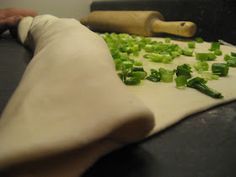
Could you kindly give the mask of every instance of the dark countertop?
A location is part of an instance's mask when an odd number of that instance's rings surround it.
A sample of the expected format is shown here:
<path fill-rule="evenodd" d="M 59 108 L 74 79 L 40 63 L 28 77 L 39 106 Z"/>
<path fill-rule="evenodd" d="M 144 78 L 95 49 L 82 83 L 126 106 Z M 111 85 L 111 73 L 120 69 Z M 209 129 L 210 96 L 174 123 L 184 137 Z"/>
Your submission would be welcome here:
<path fill-rule="evenodd" d="M 181 122 L 142 142 L 125 147 L 106 156 L 97 162 L 83 177 L 171 177 L 236 177 L 236 170 L 235 166 L 236 162 L 236 102 L 234 101 L 191 116 Z M 31 53 L 13 39 L 8 37 L 0 38 L 0 113 L 2 111 L 7 102 L 17 85 L 31 57 Z M 3 177 L 0 172 L 1 177 Z"/>

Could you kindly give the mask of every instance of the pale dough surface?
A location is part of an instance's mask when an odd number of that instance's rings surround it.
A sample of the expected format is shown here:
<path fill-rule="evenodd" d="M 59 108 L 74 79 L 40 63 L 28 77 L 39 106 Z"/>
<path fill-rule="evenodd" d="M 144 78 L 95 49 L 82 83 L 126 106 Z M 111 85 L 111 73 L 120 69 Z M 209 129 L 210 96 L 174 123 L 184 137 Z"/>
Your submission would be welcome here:
<path fill-rule="evenodd" d="M 236 99 L 236 68 L 230 68 L 228 77 L 222 77 L 218 80 L 214 80 L 208 81 L 207 85 L 216 90 L 222 93 L 224 97 L 223 99 L 215 99 L 207 96 L 191 88 L 181 89 L 176 89 L 175 82 L 171 83 L 154 83 L 146 80 L 139 86 L 129 86 L 128 89 L 144 102 L 153 112 L 155 116 L 155 127 L 151 133 L 152 134 L 156 133 L 162 130 L 187 116 L 203 110 L 205 110 L 216 105 L 231 101 Z M 169 64 L 161 64 L 148 61 L 142 58 L 142 54 L 139 58 L 143 61 L 145 70 L 149 71 L 152 68 L 157 69 L 161 67 L 171 69 L 175 69 L 179 65 L 187 63 L 193 66 L 197 61 L 195 57 L 181 56 L 178 58 L 174 59 L 173 63 Z M 230 52 L 235 52 L 236 48 L 221 45 L 221 49 L 223 52 L 223 56 L 218 56 L 215 61 L 209 62 L 209 67 L 213 63 L 220 63 L 224 62 L 224 54 L 230 54 Z M 209 52 L 208 50 L 211 44 L 207 42 L 202 43 L 196 43 L 196 52 Z M 172 40 L 172 43 L 176 43 L 182 47 L 187 47 L 187 42 L 176 41 Z M 164 41 L 164 39 L 158 38 L 152 38 L 155 40 L 160 41 Z M 197 77 L 197 73 L 193 69 L 193 75 Z M 211 67 L 208 68 L 210 72 Z"/>
<path fill-rule="evenodd" d="M 33 18 L 24 18 L 19 25 L 19 37 L 22 43 L 34 50 L 34 56 L 26 70 L 21 82 L 7 106 L 0 120 L 0 167 L 2 168 L 17 164 L 11 171 L 10 175 L 14 177 L 78 177 L 100 157 L 105 154 L 128 143 L 143 139 L 173 124 L 191 114 L 231 100 L 236 99 L 236 69 L 230 69 L 229 77 L 214 81 L 210 81 L 209 85 L 223 93 L 225 99 L 219 100 L 210 98 L 195 90 L 188 88 L 184 90 L 175 89 L 175 83 L 153 83 L 145 80 L 140 86 L 132 86 L 126 87 L 117 77 L 111 57 L 107 47 L 100 37 L 81 25 L 74 19 L 59 19 L 49 15 Z M 144 61 L 146 69 L 164 67 L 174 68 L 180 63 L 195 63 L 195 58 L 181 56 L 171 65 L 161 65 Z M 209 49 L 209 43 L 197 44 L 197 50 L 203 51 Z M 228 53 L 236 49 L 222 46 L 223 53 Z M 181 45 L 186 46 L 185 42 L 177 42 Z M 218 57 L 221 62 L 223 57 Z M 31 160 L 35 162 L 26 163 Z"/>

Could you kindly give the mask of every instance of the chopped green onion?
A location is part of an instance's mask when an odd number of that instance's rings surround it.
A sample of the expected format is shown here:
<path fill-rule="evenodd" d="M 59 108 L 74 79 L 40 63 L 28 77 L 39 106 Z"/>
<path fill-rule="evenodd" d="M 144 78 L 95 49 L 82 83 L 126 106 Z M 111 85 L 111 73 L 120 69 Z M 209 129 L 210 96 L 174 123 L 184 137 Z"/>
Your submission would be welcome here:
<path fill-rule="evenodd" d="M 122 64 L 125 69 L 131 69 L 133 67 L 133 63 L 130 61 L 123 61 Z"/>
<path fill-rule="evenodd" d="M 216 49 L 215 51 L 214 49 L 214 54 L 218 56 L 222 55 L 222 51 L 220 49 Z"/>
<path fill-rule="evenodd" d="M 194 77 L 196 78 L 193 78 L 187 82 L 187 86 L 191 88 L 193 88 L 213 98 L 215 98 L 220 99 L 218 98 L 223 98 L 222 94 L 219 92 L 210 88 L 206 85 L 207 81 L 202 78 L 198 77 Z"/>
<path fill-rule="evenodd" d="M 196 53 L 196 59 L 202 61 L 212 61 L 216 59 L 216 55 L 213 53 Z"/>
<path fill-rule="evenodd" d="M 212 42 L 211 44 L 211 48 L 209 50 L 211 51 L 220 50 L 220 43 L 218 42 Z"/>
<path fill-rule="evenodd" d="M 155 48 L 154 49 L 154 45 L 148 44 L 146 44 L 144 48 L 145 52 L 154 52 Z"/>
<path fill-rule="evenodd" d="M 173 80 L 174 71 L 173 70 L 169 70 L 164 68 L 159 68 L 159 70 L 161 77 L 161 81 L 164 82 L 172 82 Z"/>
<path fill-rule="evenodd" d="M 231 52 L 231 56 L 236 57 L 236 52 Z"/>
<path fill-rule="evenodd" d="M 228 66 L 231 67 L 236 67 L 236 60 L 228 60 L 226 61 Z"/>
<path fill-rule="evenodd" d="M 171 38 L 165 38 L 165 43 L 170 43 L 171 42 Z"/>
<path fill-rule="evenodd" d="M 195 49 L 195 42 L 193 41 L 189 42 L 188 43 L 188 47 L 193 49 L 194 47 Z"/>
<path fill-rule="evenodd" d="M 131 77 L 135 77 L 141 80 L 145 79 L 145 78 L 147 74 L 145 71 L 133 71 L 127 74 L 129 75 L 127 76 Z"/>
<path fill-rule="evenodd" d="M 187 81 L 187 77 L 183 75 L 181 75 L 175 78 L 176 86 L 178 88 L 182 88 L 186 87 Z"/>
<path fill-rule="evenodd" d="M 170 63 L 173 59 L 171 55 L 169 54 L 165 54 L 163 55 L 162 56 L 162 62 L 168 64 L 166 63 Z"/>
<path fill-rule="evenodd" d="M 225 62 L 226 61 L 231 59 L 231 56 L 228 54 L 227 53 L 224 57 Z"/>
<path fill-rule="evenodd" d="M 181 54 L 181 53 L 177 51 L 173 51 L 169 54 L 171 54 L 172 58 L 175 58 L 180 56 Z"/>
<path fill-rule="evenodd" d="M 212 73 L 213 73 L 219 76 L 227 76 L 228 74 L 229 68 L 227 64 L 225 63 L 213 63 L 212 66 Z"/>
<path fill-rule="evenodd" d="M 122 66 L 122 61 L 118 59 L 114 60 L 114 61 L 116 69 L 117 70 L 121 70 Z"/>
<path fill-rule="evenodd" d="M 232 51 L 231 53 L 231 57 L 229 54 L 227 54 L 224 56 L 224 60 L 225 60 L 228 66 L 232 67 L 236 67 L 236 56 L 232 55 Z"/>
<path fill-rule="evenodd" d="M 136 77 L 127 77 L 124 81 L 125 84 L 128 85 L 138 85 L 140 83 L 140 79 Z"/>
<path fill-rule="evenodd" d="M 154 82 L 159 82 L 161 80 L 161 76 L 160 72 L 154 69 L 151 69 L 151 74 L 145 78 L 148 80 Z"/>
<path fill-rule="evenodd" d="M 186 56 L 192 56 L 193 54 L 193 50 L 189 48 L 185 48 L 184 50 L 183 48 L 183 53 L 182 54 Z"/>
<path fill-rule="evenodd" d="M 144 72 L 145 71 L 143 67 L 141 66 L 136 66 L 132 68 L 132 71 L 143 71 Z"/>
<path fill-rule="evenodd" d="M 143 63 L 139 61 L 135 61 L 134 64 L 136 66 L 143 66 Z"/>
<path fill-rule="evenodd" d="M 149 59 L 154 62 L 165 63 L 170 63 L 173 59 L 171 55 L 169 54 L 165 54 L 153 53 L 149 53 L 151 54 L 146 54 L 142 57 Z"/>
<path fill-rule="evenodd" d="M 147 59 L 149 59 L 154 62 L 162 62 L 163 58 L 164 57 L 160 54 L 156 53 L 148 53 L 150 54 L 145 54 L 143 57 Z"/>
<path fill-rule="evenodd" d="M 205 72 L 201 72 L 201 76 L 206 80 L 208 81 L 209 80 L 218 80 L 219 78 L 219 76 L 215 74 L 209 72 L 203 71 Z"/>
<path fill-rule="evenodd" d="M 203 43 L 204 42 L 203 38 L 199 37 L 196 37 L 195 40 L 197 43 Z"/>
<path fill-rule="evenodd" d="M 196 71 L 200 72 L 204 71 L 208 71 L 209 67 L 208 63 L 205 61 L 198 61 L 198 62 L 194 64 L 194 67 Z"/>
<path fill-rule="evenodd" d="M 176 72 L 176 76 L 184 76 L 188 79 L 192 77 L 191 74 L 192 70 L 191 72 L 191 66 L 188 64 L 184 64 L 177 66 Z"/>

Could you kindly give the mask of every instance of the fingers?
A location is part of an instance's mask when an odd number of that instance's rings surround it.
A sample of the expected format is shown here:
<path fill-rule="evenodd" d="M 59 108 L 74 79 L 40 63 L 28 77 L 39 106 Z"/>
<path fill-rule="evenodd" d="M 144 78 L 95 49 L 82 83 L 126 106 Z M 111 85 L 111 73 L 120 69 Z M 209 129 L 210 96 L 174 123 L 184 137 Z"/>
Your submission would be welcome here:
<path fill-rule="evenodd" d="M 37 12 L 34 11 L 29 9 L 25 9 L 13 8 L 7 8 L 9 9 L 4 9 L 5 13 L 5 17 L 16 16 L 23 16 L 21 17 L 29 16 L 33 16 L 33 17 L 37 15 Z"/>
<path fill-rule="evenodd" d="M 7 17 L 9 18 L 0 19 L 0 34 L 1 34 L 8 29 L 12 27 L 17 26 L 18 23 L 20 19 L 19 17 Z"/>
<path fill-rule="evenodd" d="M 0 36 L 5 30 L 6 32 L 7 28 L 6 26 L 2 26 L 0 23 Z"/>
<path fill-rule="evenodd" d="M 18 24 L 21 18 L 28 16 L 33 16 L 33 17 L 37 15 L 37 12 L 34 11 L 29 9 L 10 8 L 9 8 L 5 9 L 0 9 L 0 34 L 7 30 L 8 29 L 10 29 L 10 31 L 14 31 L 15 28 Z"/>
<path fill-rule="evenodd" d="M 17 25 L 22 17 L 20 16 L 10 16 L 12 17 L 3 18 L 5 19 L 0 19 L 0 25 L 3 27 L 8 27 L 6 28 L 11 27 L 17 26 Z"/>

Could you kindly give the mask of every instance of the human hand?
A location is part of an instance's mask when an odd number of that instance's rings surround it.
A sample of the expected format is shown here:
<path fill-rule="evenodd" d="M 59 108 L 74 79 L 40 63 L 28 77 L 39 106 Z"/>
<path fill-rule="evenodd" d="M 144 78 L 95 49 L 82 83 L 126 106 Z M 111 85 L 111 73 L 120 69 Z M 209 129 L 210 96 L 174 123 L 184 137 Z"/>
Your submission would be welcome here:
<path fill-rule="evenodd" d="M 32 10 L 26 9 L 10 8 L 6 8 L 8 9 L 0 9 L 0 36 L 4 31 L 9 30 L 14 37 L 16 34 L 16 28 L 21 18 L 22 18 L 26 16 L 36 16 L 37 14 L 38 13 Z"/>

